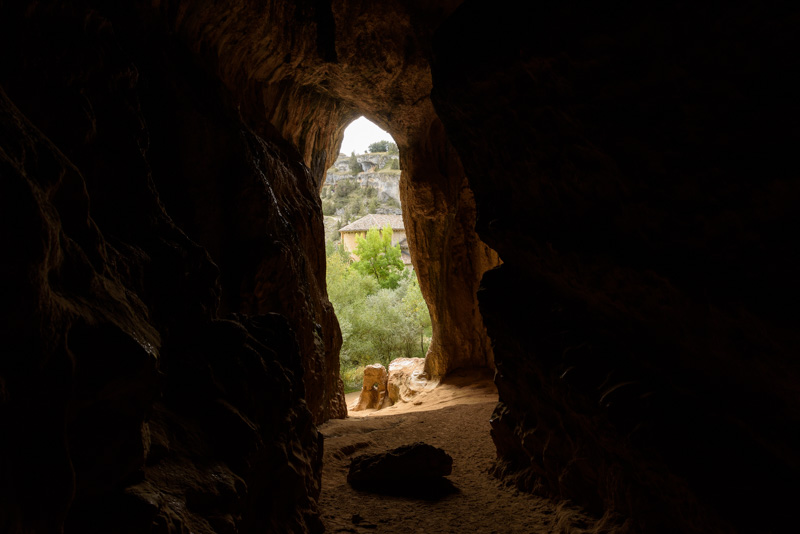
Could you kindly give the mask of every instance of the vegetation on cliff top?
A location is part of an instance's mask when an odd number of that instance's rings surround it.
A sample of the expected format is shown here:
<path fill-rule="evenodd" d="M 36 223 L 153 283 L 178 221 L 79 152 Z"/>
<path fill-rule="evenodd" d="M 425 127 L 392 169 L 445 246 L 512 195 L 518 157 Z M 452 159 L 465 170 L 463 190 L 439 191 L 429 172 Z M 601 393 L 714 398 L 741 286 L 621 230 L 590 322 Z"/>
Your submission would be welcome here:
<path fill-rule="evenodd" d="M 397 201 L 391 198 L 384 200 L 378 199 L 378 190 L 372 186 L 361 187 L 355 179 L 347 178 L 336 181 L 336 185 L 324 185 L 320 195 L 322 202 L 323 214 L 327 216 L 338 215 L 341 227 L 369 213 L 375 213 L 382 208 L 399 208 Z"/>

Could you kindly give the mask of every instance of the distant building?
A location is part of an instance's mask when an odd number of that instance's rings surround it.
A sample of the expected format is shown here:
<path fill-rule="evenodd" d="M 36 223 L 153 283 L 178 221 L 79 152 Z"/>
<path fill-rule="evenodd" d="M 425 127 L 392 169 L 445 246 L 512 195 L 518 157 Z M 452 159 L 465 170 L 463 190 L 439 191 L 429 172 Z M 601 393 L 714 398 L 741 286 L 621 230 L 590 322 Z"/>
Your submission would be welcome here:
<path fill-rule="evenodd" d="M 357 258 L 353 253 L 356 247 L 356 236 L 365 237 L 367 232 L 370 228 L 376 227 L 380 232 L 388 224 L 392 229 L 392 245 L 400 244 L 401 252 L 401 259 L 406 267 L 411 267 L 411 262 L 402 215 L 369 214 L 345 226 L 340 229 L 341 242 L 346 251 L 350 252 L 353 259 L 357 260 Z"/>

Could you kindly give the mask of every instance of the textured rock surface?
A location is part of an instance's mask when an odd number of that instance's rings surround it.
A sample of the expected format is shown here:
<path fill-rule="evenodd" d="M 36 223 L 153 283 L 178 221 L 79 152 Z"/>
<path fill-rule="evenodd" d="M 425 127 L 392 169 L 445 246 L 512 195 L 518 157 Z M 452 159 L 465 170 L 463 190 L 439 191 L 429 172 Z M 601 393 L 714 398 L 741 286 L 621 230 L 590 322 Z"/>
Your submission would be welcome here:
<path fill-rule="evenodd" d="M 384 484 L 389 485 L 396 482 L 418 482 L 422 484 L 430 480 L 449 475 L 452 471 L 453 458 L 443 450 L 422 442 L 417 442 L 408 445 L 404 445 L 383 453 L 358 455 L 351 460 L 347 480 L 351 484 Z"/>
<path fill-rule="evenodd" d="M 359 396 L 355 403 L 349 409 L 352 411 L 362 411 L 368 409 L 379 409 L 383 406 L 387 396 L 387 380 L 388 376 L 386 368 L 382 365 L 377 363 L 365 367 L 362 388 Z"/>
<path fill-rule="evenodd" d="M 537 4 L 534 18 L 513 17 L 486 0 L 426 2 L 233 2 L 64 0 L 0 3 L 2 114 L 0 118 L 2 338 L 5 344 L 0 373 L 0 530 L 27 533 L 76 532 L 246 532 L 314 530 L 320 441 L 311 421 L 345 415 L 336 361 L 341 336 L 325 297 L 321 215 L 316 195 L 348 121 L 362 113 L 392 133 L 402 152 L 401 196 L 416 268 L 435 326 L 425 370 L 433 377 L 459 367 L 496 365 L 500 404 L 494 416 L 494 437 L 501 459 L 497 471 L 523 487 L 570 499 L 599 513 L 619 514 L 644 532 L 781 531 L 789 523 L 800 485 L 797 305 L 800 243 L 789 230 L 798 226 L 796 41 L 798 9 L 786 2 L 646 6 L 630 3 Z M 484 276 L 478 312 L 473 297 L 483 272 L 500 262 L 474 231 L 506 262 Z"/>
<path fill-rule="evenodd" d="M 387 389 L 388 401 L 387 405 L 391 405 L 401 402 L 412 402 L 415 396 L 427 390 L 433 389 L 438 382 L 436 381 L 430 381 L 425 373 L 425 358 L 397 358 L 390 363 L 388 371 Z"/>
<path fill-rule="evenodd" d="M 147 44 L 130 34 L 138 25 L 110 8 L 103 13 L 75 4 L 0 7 L 3 54 L 0 101 L 2 249 L 2 336 L 5 347 L 0 366 L 0 527 L 3 532 L 219 532 L 314 531 L 321 527 L 316 512 L 322 444 L 304 399 L 303 366 L 314 362 L 318 376 L 324 374 L 326 341 L 335 346 L 338 329 L 314 278 L 321 277 L 321 220 L 313 182 L 295 150 L 266 130 L 256 135 L 226 102 L 224 92 L 187 61 L 181 48 L 154 30 Z M 318 418 L 325 417 L 331 394 L 319 378 Z M 256 240 L 246 231 L 250 224 L 262 228 Z M 232 310 L 248 316 L 227 316 Z"/>
<path fill-rule="evenodd" d="M 362 114 L 389 132 L 400 147 L 402 175 L 400 191 L 404 212 L 414 221 L 406 230 L 419 279 L 435 325 L 428 371 L 436 376 L 458 367 L 492 365 L 491 347 L 473 297 L 483 272 L 499 260 L 480 240 L 474 230 L 475 205 L 456 152 L 451 148 L 429 99 L 431 80 L 427 59 L 432 32 L 459 2 L 415 4 L 394 0 L 380 3 L 322 2 L 289 3 L 275 0 L 261 3 L 238 3 L 233 6 L 172 1 L 175 13 L 164 22 L 229 91 L 251 128 L 269 130 L 274 129 L 297 148 L 320 188 L 326 171 L 338 156 L 342 133 L 351 120 Z"/>
<path fill-rule="evenodd" d="M 638 532 L 781 531 L 789 524 L 800 478 L 800 402 L 797 358 L 798 240 L 788 229 L 798 226 L 798 184 L 794 151 L 798 113 L 797 81 L 784 78 L 797 46 L 797 9 L 780 2 L 742 6 L 673 5 L 655 8 L 584 3 L 536 9 L 531 18 L 511 19 L 489 2 L 467 2 L 438 30 L 434 53 L 434 103 L 460 155 L 476 197 L 479 234 L 506 262 L 485 276 L 478 295 L 495 353 L 500 403 L 493 418 L 493 435 L 502 460 L 497 472 L 515 478 L 521 486 L 573 500 L 599 512 L 611 510 L 633 518 Z"/>

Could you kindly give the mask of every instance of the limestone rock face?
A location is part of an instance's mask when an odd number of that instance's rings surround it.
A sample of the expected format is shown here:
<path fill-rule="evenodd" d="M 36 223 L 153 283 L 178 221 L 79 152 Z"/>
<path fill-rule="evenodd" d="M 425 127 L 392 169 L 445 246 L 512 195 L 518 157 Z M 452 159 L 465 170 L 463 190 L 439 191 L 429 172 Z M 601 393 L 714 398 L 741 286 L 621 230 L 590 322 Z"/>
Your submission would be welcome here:
<path fill-rule="evenodd" d="M 438 118 L 432 118 L 409 151 L 415 155 L 404 161 L 400 189 L 403 208 L 409 215 L 404 217 L 407 238 L 421 289 L 429 308 L 433 327 L 433 337 L 426 356 L 426 373 L 433 379 L 459 367 L 493 367 L 494 362 L 491 344 L 486 332 L 481 313 L 475 305 L 475 296 L 482 273 L 500 263 L 498 255 L 474 235 L 475 219 L 475 201 L 457 154 L 447 139 L 442 125 Z"/>
<path fill-rule="evenodd" d="M 368 409 L 379 409 L 383 407 L 387 399 L 387 380 L 388 376 L 386 368 L 381 364 L 377 363 L 365 367 L 362 389 L 358 399 L 349 409 L 353 411 L 362 411 Z"/>
<path fill-rule="evenodd" d="M 435 386 L 436 381 L 430 381 L 425 373 L 425 358 L 397 358 L 390 363 L 388 373 L 387 389 L 388 399 L 387 405 L 393 405 L 399 402 L 412 402 L 415 396 L 422 392 Z"/>
<path fill-rule="evenodd" d="M 477 206 L 479 234 L 505 261 L 485 275 L 477 295 L 493 344 L 500 400 L 491 430 L 501 459 L 497 471 L 525 488 L 573 500 L 598 512 L 622 514 L 635 532 L 781 531 L 795 521 L 789 514 L 800 478 L 799 340 L 796 334 L 800 242 L 789 229 L 797 226 L 800 195 L 789 125 L 798 119 L 797 78 L 787 83 L 781 72 L 795 61 L 797 9 L 775 1 L 751 8 L 662 5 L 644 8 L 584 3 L 567 7 L 544 6 L 525 19 L 510 18 L 490 2 L 466 2 L 438 29 L 433 50 L 433 100 L 450 139 L 461 157 Z"/>

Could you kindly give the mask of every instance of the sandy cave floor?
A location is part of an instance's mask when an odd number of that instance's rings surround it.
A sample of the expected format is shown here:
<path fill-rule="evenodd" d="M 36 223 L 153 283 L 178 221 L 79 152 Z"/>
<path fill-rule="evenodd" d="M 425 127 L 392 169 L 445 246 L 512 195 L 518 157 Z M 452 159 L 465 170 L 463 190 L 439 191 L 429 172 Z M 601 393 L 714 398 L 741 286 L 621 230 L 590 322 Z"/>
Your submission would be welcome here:
<path fill-rule="evenodd" d="M 498 397 L 495 387 L 488 373 L 458 372 L 436 388 L 417 397 L 413 403 L 404 403 L 379 411 L 353 412 L 346 420 L 332 420 L 319 427 L 325 438 L 320 510 L 327 532 L 379 533 L 577 533 L 594 531 L 594 520 L 571 506 L 517 491 L 488 474 L 495 457 L 489 421 Z M 448 478 L 451 484 L 445 495 L 435 492 L 419 497 L 387 488 L 387 494 L 377 494 L 354 490 L 346 481 L 350 459 L 358 454 L 381 452 L 416 441 L 422 441 L 441 448 L 453 457 L 453 472 Z M 359 393 L 348 394 L 347 403 L 351 404 Z"/>

